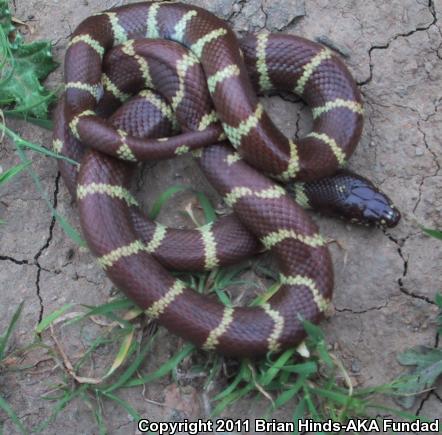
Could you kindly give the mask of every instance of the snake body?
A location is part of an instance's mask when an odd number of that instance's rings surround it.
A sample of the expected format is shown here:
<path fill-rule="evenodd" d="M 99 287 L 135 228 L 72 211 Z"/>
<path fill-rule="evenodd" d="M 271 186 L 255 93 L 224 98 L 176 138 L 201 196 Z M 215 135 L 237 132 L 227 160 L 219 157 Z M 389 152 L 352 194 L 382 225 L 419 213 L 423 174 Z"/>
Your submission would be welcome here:
<path fill-rule="evenodd" d="M 82 228 L 89 246 L 112 281 L 152 317 L 173 332 L 205 349 L 236 356 L 253 356 L 294 346 L 304 338 L 303 319 L 318 323 L 331 299 L 333 286 L 333 270 L 328 249 L 316 226 L 305 212 L 276 180 L 290 183 L 289 189 L 299 203 L 327 208 L 331 213 L 338 205 L 354 218 L 395 226 L 400 216 L 389 200 L 366 180 L 338 170 L 355 149 L 362 130 L 362 103 L 357 87 L 343 63 L 327 48 L 298 37 L 286 35 L 249 35 L 239 42 L 225 23 L 203 9 L 174 2 L 152 3 L 146 2 L 121 7 L 90 17 L 80 24 L 72 36 L 65 60 L 66 91 L 56 110 L 54 148 L 68 157 L 81 161 L 80 171 L 60 160 L 60 170 L 71 192 L 78 200 Z M 235 213 L 197 230 L 174 230 L 147 220 L 128 191 L 134 167 L 137 161 L 172 157 L 192 150 L 204 173 Z M 213 299 L 196 293 L 166 270 L 203 270 L 234 263 L 263 248 L 275 254 L 280 273 L 281 288 L 268 301 L 256 307 L 225 307 Z M 300 95 L 312 108 L 314 123 L 312 133 L 295 142 L 282 135 L 265 112 L 256 94 L 282 89 Z"/>

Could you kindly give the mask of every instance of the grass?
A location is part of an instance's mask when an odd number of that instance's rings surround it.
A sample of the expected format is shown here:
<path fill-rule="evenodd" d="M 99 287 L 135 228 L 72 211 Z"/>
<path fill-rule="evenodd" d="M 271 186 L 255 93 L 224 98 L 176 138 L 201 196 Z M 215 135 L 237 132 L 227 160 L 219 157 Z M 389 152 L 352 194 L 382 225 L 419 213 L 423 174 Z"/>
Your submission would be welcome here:
<path fill-rule="evenodd" d="M 4 370 L 5 372 L 7 366 L 10 355 L 8 354 L 9 346 L 9 342 L 15 329 L 23 308 L 24 303 L 22 302 L 18 307 L 12 317 L 8 326 L 6 330 L 2 336 L 0 336 L 0 376 Z M 13 409 L 2 395 L 0 395 L 0 407 L 4 412 L 12 421 L 21 433 L 25 433 L 25 429 L 19 418 Z M 2 433 L 2 426 L 0 426 L 0 433 Z"/>
<path fill-rule="evenodd" d="M 11 340 L 24 306 L 20 304 L 11 318 L 9 325 L 0 338 L 0 375 L 30 368 L 16 365 L 14 355 L 24 355 L 30 350 L 37 351 L 40 360 L 49 360 L 59 377 L 53 385 L 48 385 L 48 393 L 42 398 L 51 403 L 52 413 L 32 430 L 36 433 L 43 433 L 63 411 L 76 400 L 82 400 L 90 410 L 100 434 L 107 433 L 104 404 L 111 401 L 136 420 L 141 418 L 138 411 L 120 395 L 125 389 L 144 387 L 166 377 L 181 383 L 178 374 L 183 361 L 192 362 L 189 373 L 203 373 L 198 387 L 210 396 L 212 404 L 211 416 L 215 417 L 228 412 L 241 399 L 263 401 L 267 409 L 262 417 L 269 418 L 279 409 L 290 412 L 294 421 L 309 416 L 318 421 L 330 419 L 343 422 L 350 418 L 389 413 L 405 419 L 415 419 L 416 416 L 400 409 L 388 408 L 379 401 L 380 397 L 414 396 L 431 385 L 416 382 L 422 377 L 419 369 L 428 369 L 420 360 L 407 359 L 417 368 L 406 376 L 373 388 L 356 388 L 341 361 L 330 349 L 320 328 L 305 322 L 308 337 L 303 347 L 290 349 L 279 355 L 269 355 L 258 362 L 247 359 L 232 361 L 214 354 L 203 354 L 190 344 L 182 344 L 171 357 L 158 362 L 154 369 L 145 369 L 157 357 L 156 346 L 161 346 L 162 330 L 147 322 L 140 310 L 129 300 L 118 297 L 98 306 L 82 306 L 64 305 L 47 316 L 36 327 L 34 341 L 22 348 L 11 350 Z M 0 101 L 0 135 L 10 137 L 21 162 L 0 174 L 0 188 L 25 171 L 30 174 L 37 189 L 45 200 L 51 213 L 69 236 L 80 245 L 85 245 L 81 236 L 53 207 L 27 153 L 38 153 L 48 158 L 64 158 L 41 146 L 27 140 L 5 125 L 5 117 L 24 119 L 49 130 L 53 126 L 47 116 L 36 116 L 35 111 L 40 105 L 46 107 L 55 92 L 43 92 L 32 104 L 25 104 L 17 97 Z M 217 269 L 208 273 L 180 274 L 196 291 L 207 294 L 215 294 L 223 304 L 232 305 L 235 301 L 229 291 L 232 286 L 256 287 L 256 282 L 244 277 L 250 270 L 250 263 L 245 263 L 234 267 Z M 4 26 L 0 25 L 0 69 L 9 73 L 0 75 L 0 87 L 15 74 L 14 41 L 10 40 Z M 81 355 L 72 358 L 58 335 L 66 331 L 88 331 L 93 329 L 99 331 L 88 339 L 88 346 Z M 22 434 L 29 432 L 5 397 L 0 396 L 0 408 Z M 185 186 L 175 186 L 166 190 L 154 203 L 150 213 L 151 218 L 156 218 L 165 202 L 178 192 L 189 189 Z M 205 194 L 195 192 L 206 222 L 212 222 L 217 216 Z M 94 361 L 101 358 L 104 349 L 109 350 L 111 356 L 102 372 L 90 371 Z M 261 303 L 278 290 L 277 282 L 252 301 L 252 306 Z M 425 228 L 425 233 L 442 239 L 442 233 Z M 199 224 L 193 209 L 187 209 L 194 223 Z M 222 383 L 226 385 L 213 396 L 211 391 Z M 260 272 L 272 277 L 272 272 L 261 266 Z M 434 379 L 437 367 L 437 362 L 431 366 Z M 0 7 L 5 5 L 4 0 L 0 0 Z"/>
<path fill-rule="evenodd" d="M 282 409 L 293 416 L 293 420 L 310 417 L 317 421 L 333 420 L 343 422 L 349 419 L 388 414 L 412 420 L 419 417 L 403 410 L 385 406 L 379 399 L 383 397 L 400 397 L 418 394 L 421 390 L 410 392 L 408 386 L 417 379 L 418 374 L 410 374 L 386 384 L 370 388 L 356 388 L 341 361 L 330 349 L 319 326 L 304 322 L 308 337 L 303 347 L 288 350 L 278 356 L 270 354 L 258 362 L 245 359 L 233 361 L 214 354 L 203 354 L 191 344 L 182 344 L 171 357 L 157 362 L 155 368 L 146 369 L 158 355 L 158 346 L 161 346 L 162 331 L 146 321 L 142 312 L 129 300 L 118 296 L 107 303 L 96 306 L 81 306 L 65 305 L 45 317 L 36 328 L 36 345 L 41 351 L 45 359 L 49 357 L 54 367 L 58 367 L 59 380 L 48 386 L 50 393 L 43 398 L 51 403 L 52 414 L 35 428 L 35 433 L 43 433 L 62 412 L 77 399 L 86 404 L 94 418 L 99 434 L 107 433 L 104 403 L 112 402 L 135 421 L 143 417 L 121 394 L 125 389 L 147 386 L 164 378 L 173 379 L 179 384 L 184 382 L 177 377 L 182 361 L 193 362 L 187 372 L 200 374 L 198 388 L 212 398 L 211 418 L 230 412 L 240 399 L 267 404 L 262 418 L 271 418 L 275 411 Z M 217 269 L 206 273 L 180 274 L 196 291 L 206 294 L 216 294 L 222 303 L 232 306 L 235 302 L 229 290 L 240 283 L 250 288 L 256 287 L 256 282 L 242 276 L 250 270 L 250 262 L 237 266 Z M 64 331 L 86 331 L 99 326 L 99 333 L 89 339 L 89 345 L 81 355 L 72 360 L 58 335 Z M 184 187 L 172 187 L 160 196 L 149 213 L 157 216 L 165 202 Z M 92 362 L 100 358 L 104 349 L 108 349 L 111 355 L 107 360 L 107 366 L 99 373 L 89 374 Z M 200 205 L 206 221 L 216 215 L 205 195 L 199 193 Z M 277 290 L 277 286 L 272 286 L 252 301 L 251 305 L 259 304 Z M 20 423 L 3 399 L 0 405 L 15 424 Z M 10 337 L 22 308 L 20 306 L 6 335 Z M 227 385 L 213 396 L 212 391 L 221 384 Z M 261 266 L 260 271 L 272 277 L 272 272 Z M 233 365 L 234 369 L 226 379 L 226 373 Z M 188 215 L 195 220 L 195 212 Z M 53 345 L 46 344 L 49 339 Z"/>
<path fill-rule="evenodd" d="M 70 225 L 68 221 L 55 210 L 38 176 L 32 166 L 33 161 L 26 153 L 30 151 L 52 158 L 66 160 L 73 164 L 79 164 L 40 145 L 25 139 L 6 125 L 6 118 L 19 118 L 48 129 L 52 129 L 52 123 L 48 116 L 48 109 L 51 102 L 55 99 L 59 89 L 52 91 L 47 90 L 41 83 L 57 66 L 52 57 L 50 43 L 42 41 L 25 44 L 20 34 L 13 24 L 7 0 L 0 0 L 0 96 L 0 143 L 6 136 L 10 138 L 15 147 L 20 163 L 8 168 L 0 176 L 0 189 L 14 177 L 25 171 L 29 173 L 37 190 L 46 202 L 50 211 L 70 238 L 84 246 L 85 244 L 78 232 Z M 0 225 L 6 223 L 0 219 Z"/>

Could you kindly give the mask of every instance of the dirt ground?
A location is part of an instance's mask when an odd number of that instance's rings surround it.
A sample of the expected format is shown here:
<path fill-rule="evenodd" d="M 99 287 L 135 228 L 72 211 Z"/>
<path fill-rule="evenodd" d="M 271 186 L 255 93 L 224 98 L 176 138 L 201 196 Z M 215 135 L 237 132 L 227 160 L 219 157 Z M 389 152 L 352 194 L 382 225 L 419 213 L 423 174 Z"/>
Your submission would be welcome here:
<path fill-rule="evenodd" d="M 334 315 L 322 324 L 327 337 L 358 386 L 369 386 L 387 382 L 403 371 L 396 358 L 399 352 L 416 345 L 438 346 L 434 321 L 437 310 L 433 302 L 436 292 L 442 289 L 442 243 L 421 234 L 419 225 L 440 229 L 442 218 L 441 162 L 442 106 L 442 0 L 403 0 L 358 2 L 353 0 L 194 0 L 196 4 L 207 8 L 229 21 L 237 32 L 265 30 L 299 35 L 322 42 L 341 53 L 357 81 L 364 98 L 366 111 L 364 134 L 349 167 L 372 179 L 390 195 L 404 216 L 400 225 L 387 233 L 351 226 L 332 220 L 314 216 L 325 236 L 340 243 L 331 245 L 336 275 Z M 28 175 L 22 175 L 0 191 L 0 217 L 7 222 L 0 226 L 0 332 L 4 329 L 15 308 L 23 300 L 27 301 L 14 341 L 17 347 L 30 341 L 39 319 L 66 303 L 97 304 L 108 300 L 112 286 L 87 251 L 78 248 L 52 219 L 47 206 Z M 14 0 L 14 15 L 31 26 L 30 40 L 44 38 L 54 41 L 54 56 L 62 63 L 70 33 L 81 20 L 95 12 L 123 3 L 112 0 Z M 123 395 L 141 414 L 154 420 L 206 418 L 207 398 L 192 384 L 178 390 L 172 379 L 163 379 L 147 388 L 125 391 Z M 9 374 L 0 383 L 2 392 L 27 427 L 36 427 L 51 411 L 52 403 L 41 399 L 60 379 L 59 370 L 40 362 L 33 370 Z M 152 164 L 142 172 L 146 182 L 136 194 L 147 203 L 166 187 L 175 184 L 193 184 L 213 195 L 212 191 L 189 157 Z M 33 164 L 56 209 L 78 228 L 77 210 L 57 172 L 56 161 L 33 154 Z M 277 97 L 265 98 L 265 104 L 277 124 L 289 135 L 304 134 L 310 123 L 309 109 L 301 103 L 294 104 Z M 97 433 L 93 417 L 84 401 L 76 401 L 63 411 L 45 432 L 49 434 Z M 104 403 L 106 422 L 110 434 L 136 433 L 135 425 L 128 414 L 110 403 Z M 434 418 L 442 415 L 442 386 L 440 382 L 436 390 L 422 396 L 413 411 Z M 50 133 L 20 122 L 8 122 L 25 137 L 48 147 L 51 142 Z M 186 205 L 189 199 L 184 193 L 161 214 L 161 222 L 173 225 L 189 223 L 175 211 Z M 0 163 L 3 170 L 19 162 L 10 143 L 5 140 L 0 149 Z M 64 334 L 63 345 L 74 358 L 82 348 L 82 334 Z M 229 416 L 257 417 L 262 410 L 253 402 L 244 401 Z M 178 340 L 164 332 L 164 339 L 154 355 L 165 358 L 175 350 Z M 62 81 L 62 67 L 49 78 L 48 85 L 54 87 Z M 16 433 L 12 423 L 6 419 L 4 434 Z M 278 418 L 290 421 L 291 415 L 282 413 Z M 145 399 L 161 402 L 163 406 L 153 404 Z"/>

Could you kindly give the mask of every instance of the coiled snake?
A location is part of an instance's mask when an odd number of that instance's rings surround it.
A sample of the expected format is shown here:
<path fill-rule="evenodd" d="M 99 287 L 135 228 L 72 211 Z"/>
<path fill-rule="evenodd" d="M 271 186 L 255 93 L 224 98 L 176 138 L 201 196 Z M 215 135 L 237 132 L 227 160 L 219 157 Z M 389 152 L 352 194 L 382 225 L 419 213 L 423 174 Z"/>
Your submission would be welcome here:
<path fill-rule="evenodd" d="M 201 8 L 173 2 L 146 2 L 128 5 L 92 16 L 81 23 L 72 36 L 65 58 L 66 91 L 55 113 L 54 150 L 81 162 L 80 171 L 63 160 L 59 164 L 62 176 L 78 202 L 82 228 L 89 246 L 112 281 L 141 307 L 149 317 L 156 319 L 171 331 L 205 349 L 236 356 L 253 356 L 294 346 L 304 338 L 303 318 L 318 323 L 332 296 L 333 270 L 329 252 L 315 224 L 294 200 L 329 213 L 344 212 L 351 220 L 393 226 L 401 217 L 388 198 L 365 179 L 339 169 L 353 152 L 362 131 L 362 106 L 360 94 L 347 69 L 335 54 L 323 46 L 295 36 L 262 34 L 250 35 L 239 41 L 226 23 Z M 175 230 L 147 220 L 128 190 L 133 169 L 139 161 L 172 157 L 189 151 L 193 152 L 206 176 L 235 213 L 196 230 Z M 166 270 L 203 270 L 234 263 L 264 247 L 276 255 L 282 286 L 268 301 L 257 307 L 225 307 L 213 299 L 196 293 Z M 300 140 L 288 140 L 272 123 L 255 94 L 272 90 L 291 91 L 302 97 L 312 109 L 314 123 L 312 132 Z M 278 182 L 288 182 L 290 196 Z"/>

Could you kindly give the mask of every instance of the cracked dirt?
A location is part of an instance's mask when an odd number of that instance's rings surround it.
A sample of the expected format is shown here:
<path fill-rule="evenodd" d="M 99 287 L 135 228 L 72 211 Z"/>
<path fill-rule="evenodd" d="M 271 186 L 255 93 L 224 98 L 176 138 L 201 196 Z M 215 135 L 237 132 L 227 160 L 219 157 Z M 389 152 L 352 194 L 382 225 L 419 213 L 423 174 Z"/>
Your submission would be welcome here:
<path fill-rule="evenodd" d="M 206 7 L 229 21 L 238 33 L 267 30 L 297 34 L 326 44 L 343 55 L 363 94 L 366 110 L 364 135 L 349 167 L 373 180 L 389 194 L 404 216 L 397 229 L 384 232 L 355 227 L 314 215 L 324 235 L 340 242 L 331 246 L 336 274 L 334 315 L 322 324 L 328 339 L 359 387 L 388 382 L 404 370 L 396 361 L 397 354 L 414 345 L 441 346 L 435 334 L 435 293 L 442 290 L 442 243 L 422 234 L 419 225 L 437 228 L 442 220 L 441 166 L 442 104 L 442 1 L 406 0 L 359 2 L 351 0 L 238 0 L 198 0 L 193 3 Z M 22 175 L 0 191 L 0 218 L 6 221 L 0 228 L 0 332 L 4 329 L 15 308 L 22 300 L 26 301 L 22 318 L 14 339 L 14 346 L 22 346 L 32 340 L 35 327 L 41 318 L 66 303 L 97 304 L 108 300 L 112 286 L 87 252 L 69 239 L 51 216 L 47 206 L 28 175 Z M 31 39 L 46 38 L 55 41 L 54 54 L 61 63 L 69 35 L 81 20 L 95 12 L 123 2 L 111 0 L 58 1 L 54 0 L 16 0 L 15 16 L 32 27 Z M 142 415 L 158 420 L 206 417 L 207 399 L 193 382 L 182 383 L 177 391 L 172 380 L 165 379 L 144 390 L 129 390 L 122 394 Z M 0 387 L 27 427 L 32 427 L 50 414 L 51 403 L 40 399 L 42 395 L 50 391 L 61 375 L 43 363 L 37 371 L 10 373 L 0 381 Z M 147 205 L 166 186 L 177 184 L 194 184 L 219 201 L 190 158 L 182 158 L 150 165 L 143 172 L 145 184 L 138 183 L 138 195 Z M 54 208 L 78 228 L 77 210 L 57 172 L 56 162 L 32 154 L 34 169 L 40 177 Z M 297 136 L 307 132 L 311 122 L 308 108 L 301 102 L 292 103 L 292 98 L 271 97 L 263 100 L 274 120 L 288 135 Z M 45 433 L 96 433 L 93 417 L 84 402 L 76 401 L 61 413 Z M 442 386 L 440 381 L 436 389 L 421 397 L 413 411 L 434 418 L 442 415 Z M 128 415 L 107 402 L 104 409 L 110 433 L 133 433 L 135 429 Z M 191 198 L 184 193 L 166 207 L 160 218 L 164 224 L 188 225 L 189 221 L 179 213 Z M 50 146 L 50 134 L 35 127 L 10 120 L 8 124 L 30 140 Z M 5 169 L 18 162 L 11 143 L 5 141 L 0 148 L 1 167 Z M 154 354 L 165 358 L 176 349 L 178 340 L 164 332 L 164 339 Z M 230 416 L 260 416 L 262 407 L 245 401 Z M 82 348 L 83 333 L 62 336 L 65 346 L 73 355 Z M 54 87 L 62 80 L 60 67 L 50 78 L 48 85 Z M 5 433 L 15 433 L 11 422 L 5 420 Z M 282 412 L 275 418 L 290 419 L 290 414 Z"/>

